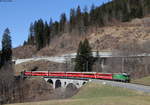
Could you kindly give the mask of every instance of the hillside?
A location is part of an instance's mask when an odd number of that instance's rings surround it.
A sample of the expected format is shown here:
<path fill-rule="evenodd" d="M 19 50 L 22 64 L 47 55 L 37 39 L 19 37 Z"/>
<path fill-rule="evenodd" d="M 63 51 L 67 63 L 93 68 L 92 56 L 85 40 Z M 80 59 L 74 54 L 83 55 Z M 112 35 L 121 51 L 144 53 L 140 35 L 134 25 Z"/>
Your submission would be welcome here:
<path fill-rule="evenodd" d="M 90 40 L 91 44 L 93 50 L 97 49 L 102 50 L 112 50 L 120 48 L 120 45 L 126 43 L 136 42 L 141 43 L 145 41 L 145 40 L 149 40 L 149 32 L 150 20 L 149 18 L 150 4 L 149 0 L 112 0 L 96 7 L 92 4 L 91 8 L 86 8 L 86 7 L 83 9 L 79 6 L 75 8 L 70 9 L 70 14 L 69 18 L 66 17 L 66 13 L 62 13 L 59 20 L 54 22 L 51 18 L 50 21 L 45 21 L 41 19 L 36 20 L 30 24 L 28 37 L 27 41 L 24 42 L 24 47 L 21 47 L 14 50 L 14 56 L 23 57 L 28 57 L 35 54 L 37 56 L 44 56 L 59 55 L 63 53 L 69 52 L 76 51 L 78 45 L 80 40 L 82 40 L 86 37 Z M 25 50 L 26 48 L 31 50 L 26 50 L 26 53 L 22 53 L 21 48 Z M 29 48 L 25 46 L 30 46 L 28 45 L 37 46 L 34 48 Z M 38 52 L 34 52 L 35 48 Z M 90 9 L 91 10 L 89 12 L 88 9 Z M 19 49 L 21 50 L 16 51 L 18 49 Z"/>
<path fill-rule="evenodd" d="M 76 52 L 78 45 L 80 41 L 86 38 L 90 41 L 92 49 L 92 50 L 96 50 L 98 47 L 99 51 L 101 51 L 105 50 L 106 51 L 110 51 L 114 49 L 119 49 L 120 45 L 129 43 L 135 41 L 136 41 L 140 44 L 150 40 L 150 17 L 146 17 L 142 19 L 135 19 L 130 22 L 118 23 L 110 26 L 106 26 L 101 28 L 99 28 L 96 30 L 90 30 L 90 31 L 87 35 L 79 36 L 71 36 L 66 33 L 59 37 L 54 38 L 49 46 L 47 46 L 44 48 L 36 52 L 36 51 L 35 47 L 26 45 L 22 47 L 20 47 L 13 49 L 13 51 L 14 57 L 19 58 L 26 58 L 34 56 L 48 56 L 61 55 L 66 53 L 75 52 Z"/>
<path fill-rule="evenodd" d="M 90 35 L 89 38 L 94 48 L 96 48 L 96 45 L 99 46 L 100 51 L 101 50 L 106 49 L 110 49 L 110 50 L 114 49 L 118 49 L 119 45 L 123 43 L 124 44 L 129 43 L 135 40 L 139 43 L 141 43 L 150 39 L 150 35 L 149 30 L 150 28 L 147 26 L 150 25 L 150 19 L 148 16 L 147 18 L 139 19 L 135 19 L 130 22 L 123 23 L 116 25 L 106 27 L 102 28 L 99 28 L 99 30 L 97 32 Z M 96 40 L 98 40 L 99 44 L 98 45 L 96 44 Z"/>
<path fill-rule="evenodd" d="M 35 46 L 29 45 L 25 45 L 27 46 L 20 46 L 13 49 L 13 58 L 15 59 L 20 58 L 24 59 L 22 58 L 29 58 L 34 56 L 36 52 L 36 50 Z"/>
<path fill-rule="evenodd" d="M 59 104 L 64 105 L 98 105 L 132 105 L 137 105 L 137 102 L 140 105 L 149 105 L 150 99 L 148 94 L 143 93 L 126 89 L 117 87 L 113 87 L 105 85 L 93 83 L 89 83 L 81 88 L 79 92 L 74 96 L 72 98 L 61 100 L 55 100 L 47 101 L 35 102 L 29 103 L 9 104 L 12 105 L 46 105 L 55 105 Z"/>

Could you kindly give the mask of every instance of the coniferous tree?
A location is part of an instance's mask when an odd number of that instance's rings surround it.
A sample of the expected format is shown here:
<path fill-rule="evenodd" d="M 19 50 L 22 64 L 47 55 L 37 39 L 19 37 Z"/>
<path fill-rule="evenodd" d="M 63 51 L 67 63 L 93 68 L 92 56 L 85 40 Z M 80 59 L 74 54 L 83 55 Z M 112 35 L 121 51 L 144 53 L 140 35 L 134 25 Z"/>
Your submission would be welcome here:
<path fill-rule="evenodd" d="M 85 39 L 82 46 L 83 46 L 82 49 L 82 53 L 84 61 L 83 65 L 84 64 L 85 65 L 84 70 L 85 71 L 92 71 L 92 67 L 93 63 L 94 62 L 92 53 L 90 45 L 88 40 L 86 39 Z"/>
<path fill-rule="evenodd" d="M 123 1 L 123 5 L 122 6 L 124 7 L 122 12 L 123 14 L 122 22 L 123 20 L 123 22 L 131 20 L 130 19 L 130 12 L 129 3 L 130 2 L 126 1 L 127 2 Z"/>
<path fill-rule="evenodd" d="M 75 29 L 76 22 L 76 18 L 75 20 L 76 16 L 75 9 L 71 9 L 70 11 L 70 15 L 69 28 L 69 32 L 72 32 L 73 29 Z"/>
<path fill-rule="evenodd" d="M 83 12 L 84 10 L 83 15 L 83 20 L 85 31 L 88 29 L 89 23 L 89 17 L 88 10 L 87 6 L 85 6 Z"/>
<path fill-rule="evenodd" d="M 49 44 L 50 44 L 52 37 L 52 28 L 53 22 L 52 18 L 50 18 L 49 27 Z"/>
<path fill-rule="evenodd" d="M 94 9 L 95 11 L 95 6 L 96 5 L 92 4 L 90 12 L 90 21 L 91 25 L 95 25 L 94 24 L 96 20 L 95 13 Z"/>
<path fill-rule="evenodd" d="M 23 47 L 24 46 L 28 44 L 27 41 L 24 41 L 23 43 Z"/>
<path fill-rule="evenodd" d="M 55 21 L 52 25 L 51 32 L 51 36 L 54 37 L 54 36 L 58 35 L 59 31 L 59 22 Z"/>
<path fill-rule="evenodd" d="M 39 50 L 44 47 L 44 34 L 43 36 L 44 30 L 44 24 L 42 19 L 38 20 L 36 23 L 35 21 L 34 27 L 35 33 L 35 37 L 37 50 Z"/>
<path fill-rule="evenodd" d="M 80 6 L 78 6 L 76 12 L 76 18 L 78 22 L 80 25 L 79 21 L 80 22 L 82 15 Z"/>
<path fill-rule="evenodd" d="M 2 40 L 2 53 L 1 62 L 1 66 L 7 63 L 7 62 L 11 62 L 12 58 L 12 46 L 10 32 L 8 28 L 6 28 L 3 35 Z"/>
<path fill-rule="evenodd" d="M 50 30 L 48 25 L 46 21 L 45 23 L 44 28 L 44 41 L 43 39 L 44 46 L 49 45 L 50 41 Z"/>
<path fill-rule="evenodd" d="M 52 17 L 51 19 L 50 17 L 49 27 L 51 27 L 53 23 Z"/>
<path fill-rule="evenodd" d="M 34 38 L 34 26 L 32 22 L 30 25 L 29 32 L 29 34 L 27 42 L 27 44 L 34 45 L 35 44 L 34 41 L 35 43 Z"/>
<path fill-rule="evenodd" d="M 76 57 L 75 62 L 75 71 L 83 71 L 82 57 L 81 55 L 82 45 L 82 41 L 80 41 L 78 48 Z"/>
<path fill-rule="evenodd" d="M 92 68 L 94 61 L 92 54 L 91 48 L 87 39 L 86 39 L 82 42 L 80 42 L 77 52 L 77 55 L 75 61 L 76 65 L 75 63 L 75 71 L 80 71 L 85 72 L 83 71 L 89 72 L 87 71 L 92 71 Z"/>
<path fill-rule="evenodd" d="M 79 33 L 80 36 L 84 31 L 84 23 L 82 14 L 80 6 L 78 6 L 76 12 L 76 22 L 77 20 L 76 25 L 77 30 Z"/>
<path fill-rule="evenodd" d="M 150 0 L 143 0 L 144 14 L 143 12 L 144 15 L 149 14 L 150 6 Z"/>
<path fill-rule="evenodd" d="M 67 17 L 66 19 L 66 14 L 64 13 L 62 13 L 60 17 L 60 32 L 64 32 L 66 27 Z"/>
<path fill-rule="evenodd" d="M 0 96 L 2 96 L 1 99 L 2 104 L 8 103 L 12 102 L 13 99 L 12 98 L 14 95 L 14 74 L 12 66 L 12 44 L 11 39 L 10 32 L 8 28 L 7 27 L 4 31 L 2 38 L 2 51 L 0 51 L 1 56 L 0 63 Z"/>

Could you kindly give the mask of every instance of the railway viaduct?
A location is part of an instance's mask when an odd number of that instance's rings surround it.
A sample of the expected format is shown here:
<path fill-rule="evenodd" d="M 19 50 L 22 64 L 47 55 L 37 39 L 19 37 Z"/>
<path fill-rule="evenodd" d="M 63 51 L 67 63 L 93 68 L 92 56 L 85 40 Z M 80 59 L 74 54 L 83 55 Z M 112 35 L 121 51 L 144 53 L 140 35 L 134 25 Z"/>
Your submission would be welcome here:
<path fill-rule="evenodd" d="M 44 80 L 51 84 L 52 84 L 54 89 L 61 87 L 62 88 L 67 88 L 69 86 L 75 86 L 76 88 L 80 88 L 82 86 L 87 82 L 90 81 L 86 79 L 82 79 L 78 80 L 80 79 L 75 79 L 61 78 L 51 78 L 47 77 L 49 78 L 44 78 Z"/>

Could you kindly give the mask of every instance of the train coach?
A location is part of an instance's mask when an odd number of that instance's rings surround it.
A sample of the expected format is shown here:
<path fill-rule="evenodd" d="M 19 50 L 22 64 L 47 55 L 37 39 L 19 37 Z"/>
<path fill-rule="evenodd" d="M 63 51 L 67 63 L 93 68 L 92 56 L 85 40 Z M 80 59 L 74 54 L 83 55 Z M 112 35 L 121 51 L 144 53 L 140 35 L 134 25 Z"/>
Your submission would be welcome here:
<path fill-rule="evenodd" d="M 130 75 L 129 75 L 126 73 L 106 73 L 90 72 L 58 72 L 42 71 L 26 71 L 22 72 L 23 76 L 26 77 L 31 77 L 32 75 L 32 77 L 36 76 L 36 77 L 38 76 L 43 77 L 58 78 L 62 78 L 77 79 L 99 79 L 106 80 L 117 81 L 126 82 L 130 82 Z"/>

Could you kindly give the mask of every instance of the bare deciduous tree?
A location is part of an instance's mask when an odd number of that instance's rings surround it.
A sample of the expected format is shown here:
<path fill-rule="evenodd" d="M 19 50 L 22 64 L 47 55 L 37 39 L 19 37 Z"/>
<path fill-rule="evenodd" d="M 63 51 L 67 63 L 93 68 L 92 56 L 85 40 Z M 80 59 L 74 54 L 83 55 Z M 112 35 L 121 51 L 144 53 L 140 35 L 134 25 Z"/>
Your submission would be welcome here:
<path fill-rule="evenodd" d="M 7 64 L 3 66 L 0 70 L 0 93 L 1 99 L 3 102 L 4 103 L 9 103 L 13 100 L 14 96 L 13 98 L 14 88 L 14 72 L 11 64 Z"/>

